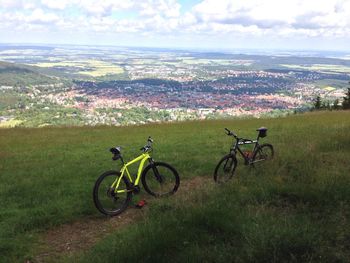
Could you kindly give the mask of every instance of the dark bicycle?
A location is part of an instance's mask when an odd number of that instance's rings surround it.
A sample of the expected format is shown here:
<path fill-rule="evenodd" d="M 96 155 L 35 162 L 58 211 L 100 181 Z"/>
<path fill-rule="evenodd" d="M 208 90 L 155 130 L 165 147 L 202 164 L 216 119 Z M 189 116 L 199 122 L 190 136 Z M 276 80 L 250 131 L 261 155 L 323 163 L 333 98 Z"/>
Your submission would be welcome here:
<path fill-rule="evenodd" d="M 219 183 L 226 182 L 234 176 L 237 165 L 237 152 L 240 153 L 244 160 L 244 165 L 253 165 L 259 162 L 272 159 L 274 155 L 274 150 L 272 145 L 267 143 L 259 144 L 259 139 L 267 136 L 267 128 L 263 127 L 257 129 L 258 133 L 257 139 L 255 140 L 240 138 L 233 132 L 226 128 L 225 128 L 227 135 L 235 138 L 235 141 L 230 149 L 230 153 L 226 155 L 220 160 L 215 169 L 214 176 L 215 182 Z M 254 144 L 254 147 L 252 151 L 244 151 L 239 147 L 250 144 Z"/>

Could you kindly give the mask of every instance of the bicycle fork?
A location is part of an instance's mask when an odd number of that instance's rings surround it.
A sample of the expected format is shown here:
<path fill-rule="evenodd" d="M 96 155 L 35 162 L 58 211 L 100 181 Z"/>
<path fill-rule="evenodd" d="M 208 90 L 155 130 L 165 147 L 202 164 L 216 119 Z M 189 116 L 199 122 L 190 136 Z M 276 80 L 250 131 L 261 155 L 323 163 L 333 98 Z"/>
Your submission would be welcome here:
<path fill-rule="evenodd" d="M 159 183 L 163 183 L 163 179 L 158 170 L 154 164 L 154 160 L 151 158 L 150 157 L 149 162 L 152 167 L 153 172 L 156 179 Z"/>

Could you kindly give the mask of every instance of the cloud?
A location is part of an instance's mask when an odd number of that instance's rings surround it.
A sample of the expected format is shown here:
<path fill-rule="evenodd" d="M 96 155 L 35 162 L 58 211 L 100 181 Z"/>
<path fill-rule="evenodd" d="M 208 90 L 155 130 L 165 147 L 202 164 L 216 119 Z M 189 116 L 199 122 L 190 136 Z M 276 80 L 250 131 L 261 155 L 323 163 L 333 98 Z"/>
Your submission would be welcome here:
<path fill-rule="evenodd" d="M 8 9 L 15 8 L 19 8 L 23 6 L 23 4 L 22 0 L 0 0 L 0 8 Z"/>
<path fill-rule="evenodd" d="M 146 16 L 151 16 L 158 15 L 163 17 L 170 18 L 179 17 L 180 13 L 180 4 L 175 0 L 145 0 L 147 1 L 142 1 L 140 4 L 139 11 L 140 9 L 140 14 Z"/>
<path fill-rule="evenodd" d="M 0 27 L 9 31 L 23 29 L 44 28 L 48 30 L 76 32 L 123 33 L 138 36 L 142 35 L 165 36 L 177 36 L 180 40 L 182 35 L 204 36 L 213 37 L 219 35 L 228 39 L 232 36 L 243 37 L 254 37 L 258 36 L 291 38 L 296 37 L 325 37 L 350 38 L 350 0 L 234 0 L 204 0 L 186 10 L 181 10 L 181 4 L 176 0 L 59 0 L 0 0 Z"/>
<path fill-rule="evenodd" d="M 41 9 L 35 9 L 30 15 L 25 17 L 25 21 L 28 23 L 39 24 L 53 24 L 59 21 L 60 20 L 59 16 L 53 13 L 47 13 L 45 12 Z"/>
<path fill-rule="evenodd" d="M 130 0 L 103 0 L 99 1 L 93 0 L 81 0 L 75 5 L 78 7 L 89 15 L 96 16 L 110 16 L 113 12 L 125 10 L 130 8 L 134 6 L 134 1 Z"/>
<path fill-rule="evenodd" d="M 295 32 L 299 31 L 304 34 L 311 36 L 325 34 L 323 29 L 330 28 L 337 29 L 339 33 L 342 29 L 345 37 L 347 33 L 347 29 L 350 25 L 350 0 L 290 0 L 286 1 L 274 0 L 267 0 L 263 1 L 257 0 L 233 1 L 225 0 L 220 1 L 212 0 L 205 0 L 193 7 L 193 13 L 199 22 L 204 24 L 239 25 L 247 28 L 247 32 L 252 25 L 262 30 L 262 32 L 274 34 L 284 34 L 286 31 L 291 32 Z M 237 27 L 231 27 L 233 31 Z"/>
<path fill-rule="evenodd" d="M 41 4 L 44 6 L 49 8 L 52 9 L 64 10 L 70 4 L 68 3 L 72 3 L 72 1 L 66 0 L 41 0 Z"/>

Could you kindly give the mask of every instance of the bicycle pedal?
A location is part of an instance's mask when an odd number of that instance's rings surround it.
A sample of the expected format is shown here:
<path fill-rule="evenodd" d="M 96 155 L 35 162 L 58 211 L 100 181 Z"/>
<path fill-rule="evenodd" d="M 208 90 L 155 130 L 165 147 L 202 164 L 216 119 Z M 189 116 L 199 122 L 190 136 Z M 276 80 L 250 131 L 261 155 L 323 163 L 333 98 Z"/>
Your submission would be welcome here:
<path fill-rule="evenodd" d="M 141 200 L 134 206 L 137 208 L 141 208 L 146 205 L 146 201 L 145 200 Z"/>

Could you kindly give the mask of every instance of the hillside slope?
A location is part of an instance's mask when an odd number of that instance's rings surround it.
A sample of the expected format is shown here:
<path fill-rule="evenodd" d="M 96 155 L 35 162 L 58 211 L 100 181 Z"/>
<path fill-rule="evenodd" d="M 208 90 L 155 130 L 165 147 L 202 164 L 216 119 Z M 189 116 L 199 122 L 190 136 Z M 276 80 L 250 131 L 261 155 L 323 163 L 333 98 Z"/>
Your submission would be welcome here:
<path fill-rule="evenodd" d="M 60 77 L 64 76 L 60 73 L 50 69 L 43 69 L 36 67 L 14 63 L 5 62 L 0 60 L 0 85 L 9 86 L 15 86 L 32 85 L 53 84 L 61 82 Z"/>
<path fill-rule="evenodd" d="M 348 175 L 350 171 L 350 112 L 343 112 L 321 112 L 276 119 L 205 121 L 125 127 L 93 127 L 25 129 L 0 129 L 0 197 L 1 203 L 0 220 L 0 252 L 5 262 L 21 261 L 35 256 L 37 243 L 43 231 L 64 223 L 78 220 L 87 216 L 102 217 L 93 206 L 91 192 L 95 180 L 103 171 L 116 168 L 107 149 L 111 146 L 121 143 L 126 160 L 136 155 L 149 134 L 155 139 L 154 159 L 169 162 L 179 170 L 183 181 L 194 177 L 211 176 L 218 160 L 229 150 L 231 140 L 223 132 L 223 127 L 228 127 L 245 137 L 254 137 L 256 127 L 265 126 L 269 128 L 268 137 L 262 140 L 272 143 L 276 150 L 276 158 L 270 163 L 265 163 L 255 169 L 246 168 L 240 160 L 236 179 L 224 186 L 216 186 L 211 183 L 197 190 L 192 198 L 185 200 L 170 198 L 151 203 L 144 220 L 111 234 L 95 246 L 86 256 L 76 255 L 63 259 L 64 261 L 101 262 L 181 262 L 185 261 L 224 262 L 269 262 L 273 261 L 342 262 L 350 257 L 350 179 Z"/>

